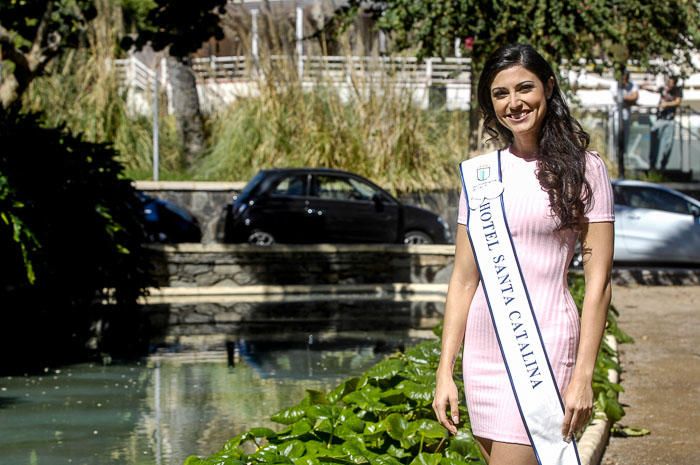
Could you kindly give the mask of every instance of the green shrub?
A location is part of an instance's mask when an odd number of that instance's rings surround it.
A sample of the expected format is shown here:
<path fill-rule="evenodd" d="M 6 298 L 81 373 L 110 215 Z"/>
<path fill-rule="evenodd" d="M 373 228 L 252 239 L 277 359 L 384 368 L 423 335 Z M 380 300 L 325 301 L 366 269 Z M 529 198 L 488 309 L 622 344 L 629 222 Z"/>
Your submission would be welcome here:
<path fill-rule="evenodd" d="M 89 330 L 85 321 L 72 321 L 77 312 L 99 307 L 103 299 L 110 299 L 123 308 L 132 306 L 149 282 L 147 259 L 140 246 L 145 241 L 142 207 L 129 180 L 121 178 L 122 167 L 116 160 L 117 154 L 109 145 L 89 143 L 58 128 L 41 127 L 39 115 L 0 117 L 0 196 L 0 255 L 3 259 L 0 275 L 0 292 L 4 321 L 0 343 L 0 352 L 9 359 L 1 365 L 4 370 L 11 365 L 20 366 L 24 355 L 46 364 L 62 351 L 83 350 Z M 33 346 L 29 352 L 18 351 L 17 347 Z M 115 291 L 109 296 L 108 289 Z"/>

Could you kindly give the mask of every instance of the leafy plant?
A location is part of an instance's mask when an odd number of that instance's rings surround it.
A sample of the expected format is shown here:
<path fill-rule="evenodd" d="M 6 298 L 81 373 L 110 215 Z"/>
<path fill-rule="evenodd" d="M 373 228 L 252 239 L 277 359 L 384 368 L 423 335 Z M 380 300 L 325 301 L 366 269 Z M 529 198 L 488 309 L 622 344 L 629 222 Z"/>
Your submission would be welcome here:
<path fill-rule="evenodd" d="M 279 431 L 263 428 L 254 428 L 229 440 L 221 451 L 207 458 L 189 457 L 184 465 L 232 465 L 258 463 L 282 463 L 298 465 L 346 464 L 393 465 L 460 465 L 484 463 L 469 427 L 468 413 L 463 403 L 459 406 L 461 422 L 458 435 L 452 436 L 435 420 L 431 405 L 435 386 L 435 372 L 440 358 L 440 341 L 424 341 L 402 353 L 395 353 L 372 367 L 360 376 L 346 379 L 328 393 L 309 390 L 302 401 L 273 415 L 272 420 L 285 426 Z M 620 369 L 608 344 L 603 344 L 597 363 L 593 386 L 596 401 L 595 408 L 615 421 L 625 413 L 616 398 L 622 387 L 607 380 L 608 369 Z M 617 311 L 612 308 L 608 315 L 608 331 L 621 342 L 628 342 L 632 339 L 619 329 L 616 322 Z M 580 310 L 583 296 L 583 279 L 577 276 L 571 282 L 572 292 Z M 464 399 L 460 360 L 455 363 L 455 380 Z"/>

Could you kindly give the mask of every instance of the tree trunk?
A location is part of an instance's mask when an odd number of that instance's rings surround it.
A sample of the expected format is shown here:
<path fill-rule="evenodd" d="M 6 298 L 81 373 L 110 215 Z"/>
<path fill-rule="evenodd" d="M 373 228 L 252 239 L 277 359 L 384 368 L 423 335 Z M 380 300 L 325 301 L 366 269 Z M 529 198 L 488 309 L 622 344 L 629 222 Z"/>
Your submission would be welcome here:
<path fill-rule="evenodd" d="M 180 138 L 184 149 L 184 162 L 187 167 L 191 167 L 196 157 L 203 151 L 205 138 L 204 127 L 196 85 L 195 75 L 191 65 L 191 60 L 186 57 L 171 57 L 167 59 L 169 80 L 172 87 L 172 104 Z"/>

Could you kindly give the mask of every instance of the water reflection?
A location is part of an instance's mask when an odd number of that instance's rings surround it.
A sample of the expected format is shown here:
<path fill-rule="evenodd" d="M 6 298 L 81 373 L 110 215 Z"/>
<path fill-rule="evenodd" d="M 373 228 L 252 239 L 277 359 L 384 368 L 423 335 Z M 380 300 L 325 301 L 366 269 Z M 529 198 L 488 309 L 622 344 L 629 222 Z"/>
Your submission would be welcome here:
<path fill-rule="evenodd" d="M 326 390 L 335 386 L 340 379 L 363 371 L 385 355 L 430 334 L 425 325 L 425 314 L 433 314 L 434 306 L 421 315 L 409 306 L 404 316 L 414 324 L 396 323 L 400 311 L 383 317 L 376 305 L 351 314 L 351 308 L 343 306 L 324 320 L 320 317 L 311 319 L 305 327 L 298 312 L 292 323 L 280 325 L 261 312 L 253 325 L 241 325 L 228 333 L 215 325 L 200 333 L 202 345 L 183 350 L 188 345 L 166 346 L 140 363 L 104 366 L 83 364 L 48 372 L 41 376 L 0 377 L 0 464 L 34 464 L 47 465 L 70 464 L 100 465 L 181 464 L 189 454 L 206 455 L 218 451 L 227 439 L 254 426 L 280 427 L 267 419 L 271 414 L 300 400 L 308 389 Z M 228 366 L 226 352 L 221 344 L 207 342 L 207 336 L 217 335 L 219 341 L 228 338 L 235 342 L 234 367 Z M 348 322 L 362 313 L 372 316 L 369 322 Z M 187 328 L 176 329 L 180 337 L 188 337 Z"/>

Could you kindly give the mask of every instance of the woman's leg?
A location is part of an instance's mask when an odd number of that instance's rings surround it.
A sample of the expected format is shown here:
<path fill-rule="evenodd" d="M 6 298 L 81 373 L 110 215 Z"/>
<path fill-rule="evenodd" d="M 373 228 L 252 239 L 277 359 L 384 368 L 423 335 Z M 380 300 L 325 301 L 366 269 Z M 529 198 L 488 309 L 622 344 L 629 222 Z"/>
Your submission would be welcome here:
<path fill-rule="evenodd" d="M 531 446 L 529 445 L 501 442 L 479 437 L 475 437 L 483 455 L 489 465 L 538 465 L 535 455 Z"/>

